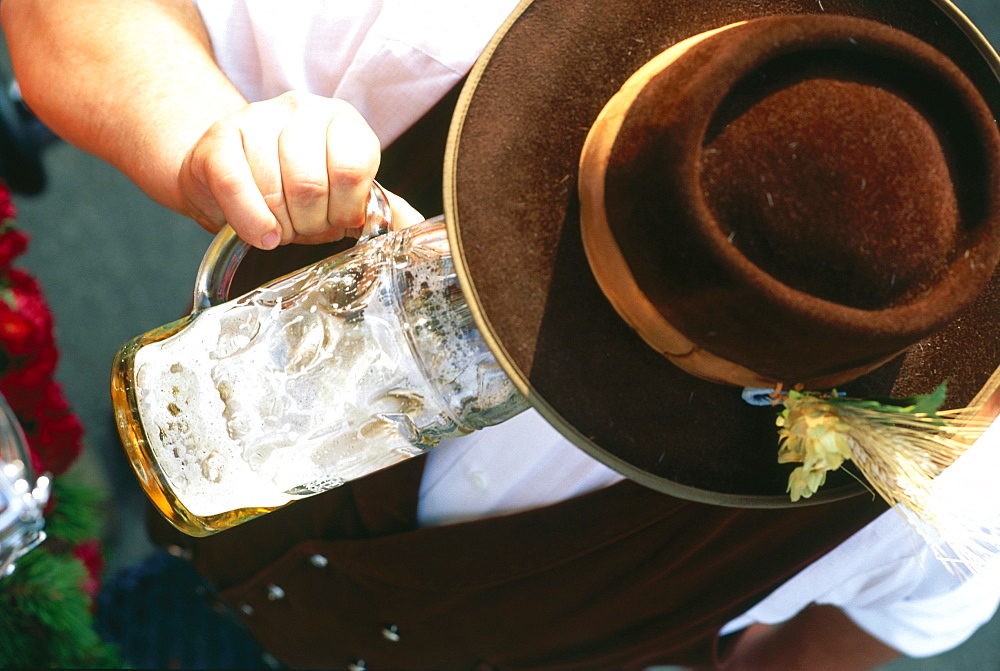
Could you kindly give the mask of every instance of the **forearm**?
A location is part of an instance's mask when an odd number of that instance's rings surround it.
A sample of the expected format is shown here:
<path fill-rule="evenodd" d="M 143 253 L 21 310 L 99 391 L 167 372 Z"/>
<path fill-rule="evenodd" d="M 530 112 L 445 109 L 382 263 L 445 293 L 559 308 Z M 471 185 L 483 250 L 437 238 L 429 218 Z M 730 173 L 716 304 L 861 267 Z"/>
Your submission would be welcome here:
<path fill-rule="evenodd" d="M 839 609 L 832 606 L 809 606 L 789 621 L 773 626 L 755 625 L 747 629 L 736 642 L 722 668 L 726 671 L 862 671 L 874 668 L 899 657 L 900 653 L 870 635 L 859 627 Z"/>
<path fill-rule="evenodd" d="M 3 0 L 0 11 L 15 73 L 28 106 L 57 134 L 82 149 L 108 161 L 134 180 L 146 193 L 165 206 L 184 213 L 184 204 L 178 188 L 178 172 L 188 150 L 214 121 L 243 107 L 246 102 L 219 70 L 212 57 L 209 40 L 196 9 L 188 0 Z"/>

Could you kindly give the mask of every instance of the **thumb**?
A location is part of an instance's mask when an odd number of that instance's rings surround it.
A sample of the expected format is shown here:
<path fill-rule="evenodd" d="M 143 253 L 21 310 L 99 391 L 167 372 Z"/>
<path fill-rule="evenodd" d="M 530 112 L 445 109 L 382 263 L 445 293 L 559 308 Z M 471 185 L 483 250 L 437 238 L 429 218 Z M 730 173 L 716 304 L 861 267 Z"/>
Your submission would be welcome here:
<path fill-rule="evenodd" d="M 404 199 L 388 191 L 387 193 L 388 198 L 392 213 L 392 230 L 400 230 L 421 222 L 426 218 L 414 208 Z"/>

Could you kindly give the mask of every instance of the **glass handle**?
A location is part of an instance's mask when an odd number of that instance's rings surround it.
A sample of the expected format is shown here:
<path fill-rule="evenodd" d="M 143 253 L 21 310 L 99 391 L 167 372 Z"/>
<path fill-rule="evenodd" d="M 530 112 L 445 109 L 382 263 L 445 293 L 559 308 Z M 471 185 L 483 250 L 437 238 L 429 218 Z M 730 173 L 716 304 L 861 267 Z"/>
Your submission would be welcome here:
<path fill-rule="evenodd" d="M 193 306 L 196 311 L 226 302 L 233 277 L 240 263 L 251 246 L 239 237 L 227 223 L 216 235 L 203 257 L 196 276 L 193 299 Z M 391 207 L 386 192 L 377 182 L 373 182 L 368 201 L 365 222 L 361 234 L 356 244 L 363 243 L 370 239 L 385 233 L 390 229 L 392 221 Z"/>

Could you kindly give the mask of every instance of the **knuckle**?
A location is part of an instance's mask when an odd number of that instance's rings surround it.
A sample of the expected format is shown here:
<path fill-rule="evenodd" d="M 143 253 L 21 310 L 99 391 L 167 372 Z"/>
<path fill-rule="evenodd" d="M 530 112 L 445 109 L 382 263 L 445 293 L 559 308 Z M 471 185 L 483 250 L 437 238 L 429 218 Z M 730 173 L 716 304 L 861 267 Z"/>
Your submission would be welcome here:
<path fill-rule="evenodd" d="M 200 148 L 203 151 L 212 151 L 217 145 L 232 142 L 234 138 L 239 135 L 241 125 L 246 117 L 246 109 L 217 120 L 208 127 L 196 144 L 196 148 Z"/>
<path fill-rule="evenodd" d="M 289 180 L 284 186 L 284 194 L 286 199 L 291 202 L 298 203 L 308 203 L 323 199 L 327 196 L 328 190 L 327 184 L 316 179 L 302 178 Z"/>
<path fill-rule="evenodd" d="M 348 229 L 358 228 L 362 226 L 364 222 L 364 211 L 362 207 L 355 208 L 348 210 L 342 206 L 335 209 L 331 208 L 327 215 L 327 220 L 333 227 Z"/>
<path fill-rule="evenodd" d="M 290 106 L 295 106 L 301 102 L 302 98 L 302 92 L 295 90 L 289 90 L 291 91 L 286 91 L 278 95 L 278 96 L 274 99 L 282 104 Z"/>
<path fill-rule="evenodd" d="M 278 104 L 290 111 L 297 111 L 308 105 L 316 96 L 307 92 L 299 90 L 290 90 L 282 93 L 274 99 Z"/>
<path fill-rule="evenodd" d="M 209 161 L 206 165 L 206 170 L 205 177 L 210 190 L 214 193 L 226 193 L 239 194 L 247 191 L 247 186 L 241 174 L 235 170 L 228 170 Z"/>
<path fill-rule="evenodd" d="M 353 165 L 345 164 L 338 164 L 331 166 L 329 177 L 330 179 L 331 190 L 346 190 L 351 191 L 363 188 L 367 188 L 374 176 L 369 166 L 358 164 Z"/>
<path fill-rule="evenodd" d="M 330 98 L 328 101 L 329 109 L 332 115 L 354 115 L 361 116 L 357 109 L 352 104 L 345 100 L 340 98 Z"/>

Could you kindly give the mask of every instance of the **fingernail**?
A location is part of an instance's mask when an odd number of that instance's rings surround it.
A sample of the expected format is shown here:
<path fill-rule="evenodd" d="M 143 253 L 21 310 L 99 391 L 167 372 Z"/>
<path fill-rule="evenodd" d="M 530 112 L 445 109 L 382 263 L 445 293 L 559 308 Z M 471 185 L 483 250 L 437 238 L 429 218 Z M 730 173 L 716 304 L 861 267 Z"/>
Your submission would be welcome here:
<path fill-rule="evenodd" d="M 280 236 L 276 231 L 271 231 L 263 236 L 261 240 L 261 244 L 263 248 L 269 250 L 275 248 L 278 244 L 280 240 Z"/>

